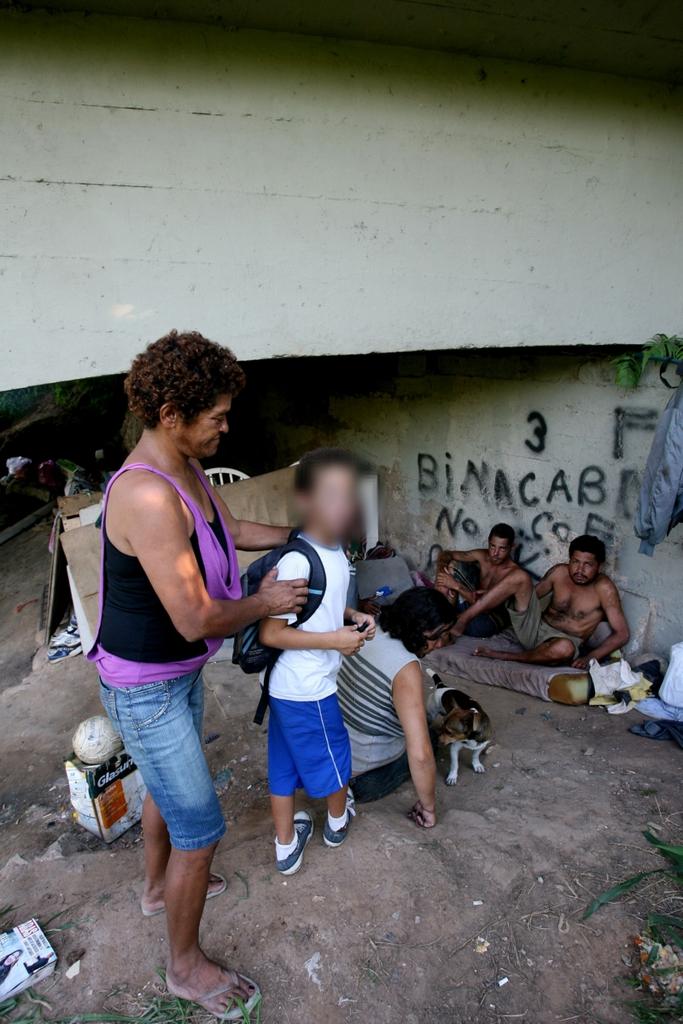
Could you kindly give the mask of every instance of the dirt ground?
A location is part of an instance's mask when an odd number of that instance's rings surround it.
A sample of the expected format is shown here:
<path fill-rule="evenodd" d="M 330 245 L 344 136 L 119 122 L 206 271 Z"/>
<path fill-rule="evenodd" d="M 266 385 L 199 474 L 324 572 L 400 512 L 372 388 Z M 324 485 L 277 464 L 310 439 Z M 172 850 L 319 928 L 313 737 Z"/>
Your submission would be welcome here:
<path fill-rule="evenodd" d="M 257 978 L 264 992 L 263 1024 L 306 1024 L 323 1019 L 329 1024 L 485 1024 L 575 1022 L 622 1024 L 629 1020 L 631 938 L 652 906 L 674 911 L 672 885 L 654 880 L 630 900 L 604 908 L 584 924 L 580 915 L 592 897 L 633 870 L 660 865 L 640 834 L 651 822 L 663 838 L 681 835 L 680 751 L 670 742 L 655 743 L 627 733 L 638 713 L 613 718 L 599 710 L 561 707 L 503 690 L 470 687 L 492 718 L 497 742 L 480 777 L 463 766 L 456 788 L 438 784 L 439 824 L 432 832 L 420 832 L 404 816 L 414 797 L 409 783 L 387 800 L 361 808 L 348 843 L 340 851 L 323 848 L 318 830 L 300 873 L 286 881 L 276 874 L 267 801 L 265 729 L 251 724 L 257 685 L 226 663 L 208 666 L 205 734 L 220 734 L 206 749 L 213 772 L 229 768 L 232 776 L 221 798 L 230 829 L 217 854 L 216 868 L 230 877 L 228 893 L 207 905 L 202 934 L 207 950 Z M 0 679 L 0 905 L 13 904 L 19 921 L 35 915 L 42 922 L 61 911 L 51 936 L 60 958 L 57 973 L 35 990 L 51 1007 L 45 1018 L 122 1008 L 139 1012 L 158 987 L 157 971 L 165 956 L 164 918 L 144 919 L 139 912 L 141 845 L 138 828 L 108 847 L 71 822 L 63 763 L 76 722 L 99 711 L 94 670 L 79 656 L 51 666 L 40 651 L 31 666 L 40 597 L 47 570 L 46 527 L 38 527 L 1 548 L 0 630 L 2 667 Z M 80 974 L 68 981 L 65 968 L 80 959 Z M 319 825 L 323 808 L 313 803 Z"/>

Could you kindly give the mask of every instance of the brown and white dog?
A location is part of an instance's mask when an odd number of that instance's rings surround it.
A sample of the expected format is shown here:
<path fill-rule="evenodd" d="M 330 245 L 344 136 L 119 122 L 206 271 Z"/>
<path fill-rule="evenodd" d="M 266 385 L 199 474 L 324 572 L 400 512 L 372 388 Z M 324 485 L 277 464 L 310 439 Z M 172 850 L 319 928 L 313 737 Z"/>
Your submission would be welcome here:
<path fill-rule="evenodd" d="M 480 760 L 481 755 L 485 752 L 491 742 L 492 730 L 490 720 L 479 703 L 460 690 L 444 686 L 438 676 L 430 672 L 434 683 L 434 688 L 427 703 L 427 713 L 430 723 L 437 732 L 439 745 L 450 745 L 450 769 L 446 777 L 446 784 L 452 786 L 457 783 L 459 766 L 459 753 L 463 747 L 472 751 L 472 768 L 475 773 L 484 773 L 485 769 Z"/>

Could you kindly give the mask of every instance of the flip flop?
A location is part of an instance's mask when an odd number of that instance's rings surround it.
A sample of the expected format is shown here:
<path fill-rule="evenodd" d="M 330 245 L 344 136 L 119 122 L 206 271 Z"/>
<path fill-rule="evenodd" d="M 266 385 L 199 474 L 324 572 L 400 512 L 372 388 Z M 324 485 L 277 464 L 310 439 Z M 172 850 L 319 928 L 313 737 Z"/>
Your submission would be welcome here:
<path fill-rule="evenodd" d="M 228 884 L 227 879 L 222 875 L 218 873 L 212 872 L 213 877 L 210 881 L 210 883 L 216 880 L 220 880 L 221 887 L 213 891 L 207 889 L 206 901 L 221 895 L 226 891 Z M 141 910 L 144 917 L 150 918 L 164 914 L 166 910 L 165 905 L 155 910 L 145 910 L 141 902 Z"/>
<path fill-rule="evenodd" d="M 253 980 L 242 974 L 234 972 L 244 981 L 254 988 L 254 994 L 246 1001 L 237 996 L 230 997 L 235 1005 L 232 1009 L 226 1009 L 223 1013 L 217 1014 L 207 1008 L 206 1004 L 218 996 L 232 991 L 234 986 L 230 985 L 221 986 L 195 1000 L 185 1000 L 197 1005 L 220 1021 L 231 1022 L 242 1022 L 249 1019 L 253 1011 L 261 1001 L 262 995 L 260 988 Z M 185 999 L 186 997 L 181 996 L 177 998 Z M 169 993 L 174 994 L 169 987 Z"/>

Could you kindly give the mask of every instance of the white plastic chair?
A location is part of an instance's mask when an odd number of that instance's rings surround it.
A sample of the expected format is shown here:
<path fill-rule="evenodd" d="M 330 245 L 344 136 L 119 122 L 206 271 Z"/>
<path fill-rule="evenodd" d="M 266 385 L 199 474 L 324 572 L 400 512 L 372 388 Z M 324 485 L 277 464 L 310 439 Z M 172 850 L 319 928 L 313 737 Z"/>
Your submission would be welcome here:
<path fill-rule="evenodd" d="M 213 467 L 215 468 L 206 469 L 205 473 L 213 487 L 233 483 L 242 480 L 249 479 L 249 475 L 241 471 L 232 468 L 224 467 Z"/>

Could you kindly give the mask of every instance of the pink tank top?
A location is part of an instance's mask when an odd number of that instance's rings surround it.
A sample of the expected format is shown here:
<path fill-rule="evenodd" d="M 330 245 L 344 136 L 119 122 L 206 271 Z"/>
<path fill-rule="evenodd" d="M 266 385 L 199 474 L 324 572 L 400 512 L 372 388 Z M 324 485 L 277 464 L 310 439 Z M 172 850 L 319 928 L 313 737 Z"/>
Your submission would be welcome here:
<path fill-rule="evenodd" d="M 123 467 L 113 476 L 107 487 L 103 501 L 99 599 L 99 616 L 95 642 L 87 655 L 88 659 L 96 664 L 101 678 L 109 685 L 115 687 L 132 687 L 174 678 L 199 669 L 214 655 L 223 643 L 223 637 L 205 638 L 206 652 L 183 661 L 152 663 L 131 661 L 106 652 L 99 643 L 106 583 L 104 551 L 106 512 L 108 499 L 113 483 L 124 473 L 131 470 L 145 470 L 163 478 L 174 488 L 193 516 L 198 544 L 204 566 L 207 591 L 212 598 L 220 600 L 238 600 L 243 596 L 235 546 L 225 521 L 211 495 L 211 486 L 204 474 L 193 467 L 200 482 L 209 496 L 222 525 L 227 545 L 227 556 L 210 526 L 201 508 L 177 483 L 173 478 L 154 467 L 143 463 L 135 463 Z"/>

